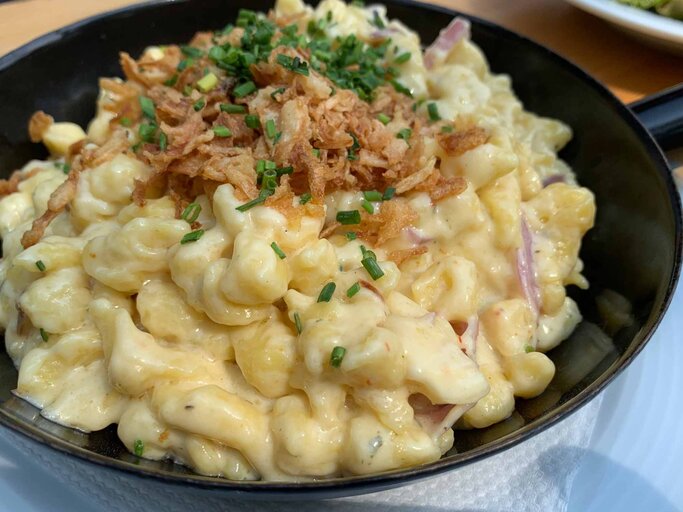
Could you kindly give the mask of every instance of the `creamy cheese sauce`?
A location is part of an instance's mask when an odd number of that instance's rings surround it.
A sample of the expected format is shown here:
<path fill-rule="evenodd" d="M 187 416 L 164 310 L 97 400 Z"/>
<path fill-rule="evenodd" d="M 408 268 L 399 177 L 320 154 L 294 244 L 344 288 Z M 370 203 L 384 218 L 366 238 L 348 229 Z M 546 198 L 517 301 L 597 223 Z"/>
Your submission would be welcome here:
<path fill-rule="evenodd" d="M 505 76 L 491 74 L 481 50 L 465 38 L 428 72 L 424 66 L 418 36 L 396 21 L 387 21 L 398 54 L 409 50 L 413 58 L 398 67 L 403 81 L 417 96 L 434 99 L 443 118 L 484 127 L 491 135 L 487 143 L 458 156 L 450 156 L 433 140 L 424 141 L 446 176 L 465 176 L 467 190 L 434 204 L 426 193 L 412 193 L 408 197 L 420 220 L 398 238 L 378 247 L 340 235 L 319 239 L 324 219 L 305 217 L 295 226 L 276 210 L 261 205 L 242 213 L 232 185 L 220 185 L 212 201 L 199 197 L 204 236 L 192 244 L 179 244 L 191 225 L 175 216 L 174 203 L 165 196 L 138 207 L 130 200 L 136 179 L 145 180 L 152 170 L 126 154 L 82 173 L 75 201 L 50 226 L 42 241 L 24 251 L 19 241 L 66 175 L 51 161 L 27 163 L 18 191 L 0 199 L 0 227 L 4 256 L 0 265 L 0 315 L 8 352 L 20 370 L 16 394 L 40 408 L 47 419 L 89 432 L 117 422 L 119 436 L 131 452 L 144 445 L 144 458 L 171 458 L 201 473 L 235 479 L 297 480 L 381 471 L 435 461 L 453 445 L 452 422 L 463 428 L 483 428 L 511 416 L 515 397 L 536 397 L 554 376 L 554 363 L 543 354 L 568 336 L 581 318 L 576 304 L 564 293 L 567 285 L 587 286 L 578 255 L 582 235 L 592 226 L 595 210 L 592 192 L 577 186 L 572 172 L 556 155 L 572 134 L 565 124 L 525 112 Z M 320 19 L 331 11 L 336 22 L 329 35 L 373 36 L 370 11 L 334 0 L 324 0 L 314 11 L 295 0 L 280 0 L 275 8 L 280 15 L 302 12 Z M 44 139 L 56 160 L 86 134 L 68 123 L 56 123 Z M 326 197 L 327 218 L 333 220 L 337 211 L 360 208 L 361 193 L 337 192 Z M 361 264 L 361 243 L 375 252 L 384 277 L 373 282 Z M 101 108 L 88 133 L 91 142 L 106 141 L 110 113 Z M 387 259 L 391 251 L 425 246 L 427 251 L 398 265 Z M 533 276 L 520 276 L 520 253 L 529 250 Z M 334 282 L 337 288 L 330 302 L 316 301 L 324 285 Z M 339 368 L 331 365 L 330 354 L 336 346 L 347 349 Z M 531 279 L 539 297 L 536 304 L 524 293 L 523 279 Z M 346 292 L 358 281 L 372 281 L 351 297 Z M 270 246 L 274 241 L 287 256 L 282 260 Z M 543 180 L 558 176 L 562 181 L 543 187 Z M 426 408 L 416 406 L 415 397 L 428 400 Z"/>

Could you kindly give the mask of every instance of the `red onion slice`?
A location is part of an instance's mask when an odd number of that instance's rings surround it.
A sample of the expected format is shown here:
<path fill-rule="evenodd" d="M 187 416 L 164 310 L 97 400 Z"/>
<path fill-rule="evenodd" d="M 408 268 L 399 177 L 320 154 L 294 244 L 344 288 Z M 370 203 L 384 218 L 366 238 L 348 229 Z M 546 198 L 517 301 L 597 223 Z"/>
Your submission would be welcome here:
<path fill-rule="evenodd" d="M 521 223 L 522 246 L 517 251 L 516 257 L 517 261 L 517 273 L 522 293 L 536 315 L 538 315 L 540 307 L 540 292 L 535 273 L 535 267 L 533 259 L 533 236 L 524 216 L 522 216 Z"/>
<path fill-rule="evenodd" d="M 439 35 L 433 43 L 425 50 L 424 57 L 425 68 L 429 69 L 435 64 L 437 60 L 444 58 L 456 44 L 464 38 L 470 38 L 470 22 L 466 19 L 462 17 L 455 17 L 447 27 L 441 30 Z"/>
<path fill-rule="evenodd" d="M 433 438 L 437 438 L 454 425 L 457 420 L 475 404 L 432 404 L 426 396 L 419 393 L 409 396 L 409 402 L 414 411 L 414 415 L 423 430 Z"/>

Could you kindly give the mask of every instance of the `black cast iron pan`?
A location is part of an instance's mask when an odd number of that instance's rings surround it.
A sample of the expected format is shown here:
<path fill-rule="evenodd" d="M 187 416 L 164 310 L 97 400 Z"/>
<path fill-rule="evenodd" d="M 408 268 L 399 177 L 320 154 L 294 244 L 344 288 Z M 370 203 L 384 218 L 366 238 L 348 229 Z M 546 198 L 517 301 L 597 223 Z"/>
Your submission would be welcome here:
<path fill-rule="evenodd" d="M 572 292 L 586 318 L 570 339 L 549 354 L 557 366 L 557 375 L 547 392 L 532 400 L 517 400 L 517 412 L 507 421 L 484 430 L 457 433 L 455 449 L 437 462 L 405 470 L 364 477 L 344 478 L 301 484 L 261 482 L 237 482 L 195 475 L 188 469 L 170 462 L 141 461 L 126 451 L 116 437 L 115 427 L 87 435 L 48 422 L 35 408 L 10 394 L 16 383 L 16 372 L 8 356 L 0 348 L 0 423 L 35 440 L 104 467 L 103 471 L 121 470 L 130 474 L 251 498 L 327 498 L 381 490 L 454 469 L 519 443 L 568 416 L 596 395 L 632 361 L 652 335 L 668 305 L 678 277 L 681 255 L 681 205 L 663 154 L 641 121 L 667 146 L 682 145 L 683 92 L 680 88 L 627 108 L 589 75 L 544 47 L 491 23 L 470 16 L 474 41 L 483 49 L 494 72 L 510 74 L 516 92 L 530 111 L 562 120 L 574 129 L 574 139 L 560 154 L 576 171 L 579 181 L 595 193 L 598 207 L 596 226 L 586 236 L 581 254 L 592 289 Z M 26 132 L 27 120 L 39 108 L 62 120 L 72 120 L 84 126 L 93 115 L 98 77 L 120 75 L 117 56 L 120 49 L 137 56 L 147 45 L 188 41 L 197 30 L 220 28 L 235 18 L 239 7 L 266 11 L 272 4 L 266 0 L 183 0 L 148 2 L 85 20 L 40 38 L 0 59 L 0 172 L 5 176 L 31 158 L 45 157 L 42 148 L 29 142 Z M 389 16 L 398 18 L 419 32 L 424 41 L 431 41 L 456 13 L 443 8 L 402 0 L 386 0 Z M 607 291 L 616 291 L 633 304 L 633 323 L 614 332 L 595 303 Z"/>

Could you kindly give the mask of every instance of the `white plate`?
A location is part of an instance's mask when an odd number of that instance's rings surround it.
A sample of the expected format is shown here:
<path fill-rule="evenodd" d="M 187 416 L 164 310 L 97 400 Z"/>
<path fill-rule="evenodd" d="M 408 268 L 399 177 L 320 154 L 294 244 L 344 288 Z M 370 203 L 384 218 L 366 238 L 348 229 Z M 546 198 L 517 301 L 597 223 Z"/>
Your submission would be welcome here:
<path fill-rule="evenodd" d="M 678 53 L 683 55 L 683 21 L 681 21 L 663 16 L 641 9 L 622 4 L 614 0 L 566 0 L 571 4 L 587 12 L 604 19 L 630 34 L 652 45 Z"/>

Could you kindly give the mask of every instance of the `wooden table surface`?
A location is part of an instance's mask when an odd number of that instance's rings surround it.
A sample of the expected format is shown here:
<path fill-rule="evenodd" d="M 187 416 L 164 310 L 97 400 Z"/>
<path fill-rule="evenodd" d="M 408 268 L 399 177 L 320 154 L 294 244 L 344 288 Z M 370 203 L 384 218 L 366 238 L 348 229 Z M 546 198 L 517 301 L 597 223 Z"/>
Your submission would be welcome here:
<path fill-rule="evenodd" d="M 626 103 L 671 86 L 683 82 L 683 58 L 649 48 L 619 32 L 606 23 L 559 0 L 431 0 L 437 3 L 495 22 L 527 36 L 549 47 L 578 64 L 605 83 Z M 0 56 L 47 32 L 88 16 L 135 2 L 137 0 L 17 0 L 0 5 Z"/>

